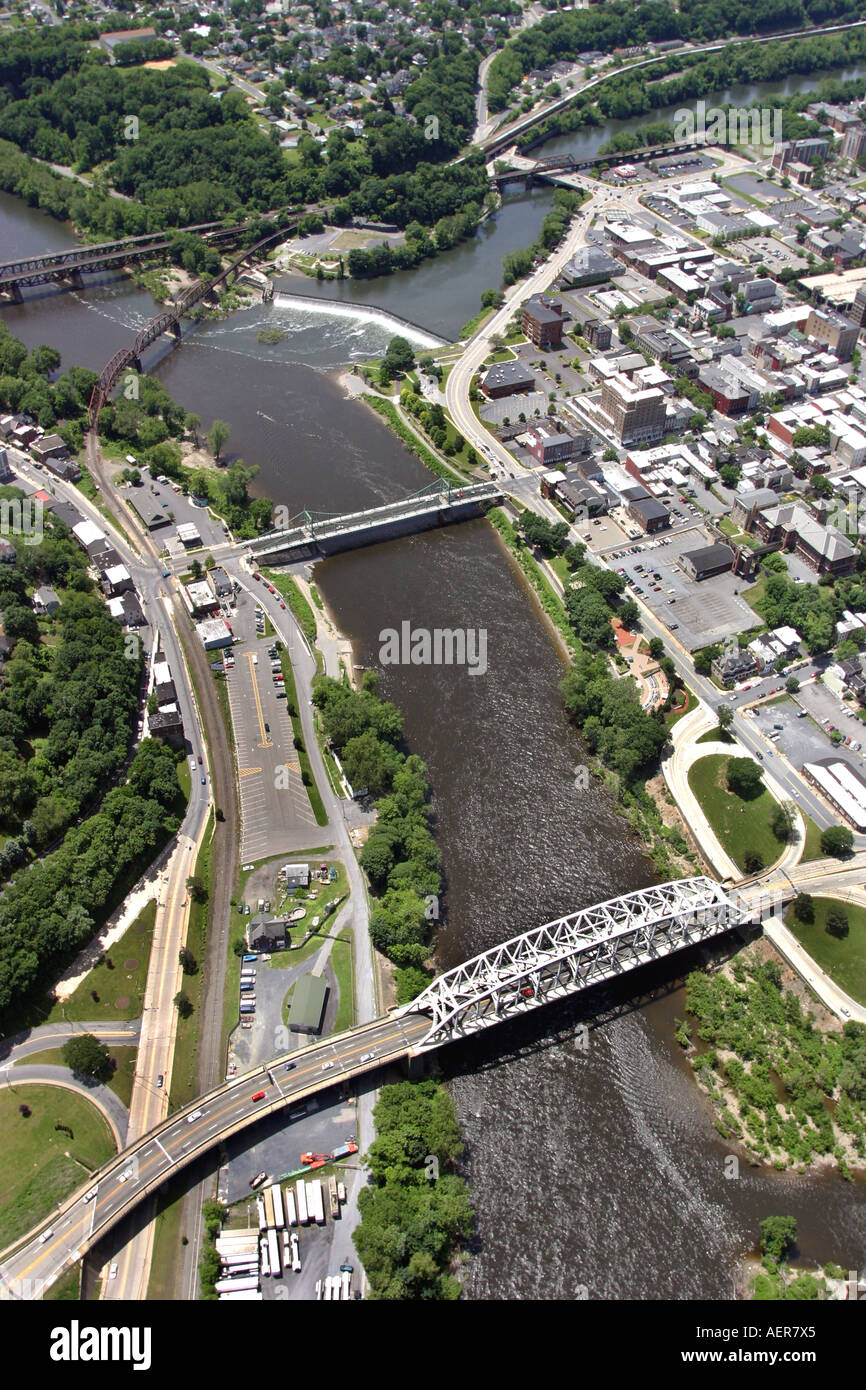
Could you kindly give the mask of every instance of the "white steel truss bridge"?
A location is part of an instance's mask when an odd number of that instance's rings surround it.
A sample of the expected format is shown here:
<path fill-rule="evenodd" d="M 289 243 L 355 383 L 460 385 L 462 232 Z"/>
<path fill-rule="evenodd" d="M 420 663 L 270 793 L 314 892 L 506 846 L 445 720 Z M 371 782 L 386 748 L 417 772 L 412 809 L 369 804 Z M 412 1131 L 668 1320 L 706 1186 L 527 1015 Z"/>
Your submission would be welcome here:
<path fill-rule="evenodd" d="M 515 937 L 437 977 L 425 991 L 396 1014 L 428 1014 L 431 1024 L 426 1034 L 412 1048 L 414 1054 L 472 1034 L 553 1001 L 558 1000 L 734 928 L 749 915 L 712 878 L 699 876 L 637 891 L 575 912 Z"/>

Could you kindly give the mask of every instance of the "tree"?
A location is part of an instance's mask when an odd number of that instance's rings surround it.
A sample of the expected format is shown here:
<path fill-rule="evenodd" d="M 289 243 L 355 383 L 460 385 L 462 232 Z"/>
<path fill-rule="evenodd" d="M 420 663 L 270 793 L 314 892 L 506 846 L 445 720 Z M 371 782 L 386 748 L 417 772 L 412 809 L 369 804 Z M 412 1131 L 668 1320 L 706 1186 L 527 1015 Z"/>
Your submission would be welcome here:
<path fill-rule="evenodd" d="M 219 419 L 215 419 L 207 436 L 208 445 L 215 459 L 219 460 L 223 448 L 230 434 L 230 426 L 225 422 Z"/>
<path fill-rule="evenodd" d="M 664 641 L 659 637 L 652 637 L 649 643 L 649 654 L 653 659 L 658 660 L 664 653 Z"/>
<path fill-rule="evenodd" d="M 794 898 L 793 909 L 795 918 L 799 921 L 808 924 L 814 922 L 815 916 L 814 900 L 810 894 L 801 892 Z"/>
<path fill-rule="evenodd" d="M 185 992 L 181 990 L 174 996 L 173 1003 L 181 1019 L 186 1019 L 193 1013 L 193 1006 L 191 1001 Z"/>
<path fill-rule="evenodd" d="M 198 963 L 191 950 L 187 946 L 182 946 L 178 953 L 178 957 L 182 970 L 185 975 L 193 975 L 197 973 L 198 969 Z"/>
<path fill-rule="evenodd" d="M 849 922 L 847 914 L 841 907 L 835 907 L 828 910 L 826 921 L 826 931 L 838 939 L 844 939 L 849 933 Z"/>
<path fill-rule="evenodd" d="M 798 692 L 800 688 L 800 683 L 796 676 L 790 676 L 786 681 L 785 688 L 787 693 L 794 694 Z"/>
<path fill-rule="evenodd" d="M 734 720 L 734 713 L 729 705 L 720 705 L 717 711 L 719 728 L 724 734 L 728 731 L 732 725 Z"/>
<path fill-rule="evenodd" d="M 62 1054 L 65 1065 L 78 1075 L 104 1081 L 113 1073 L 113 1062 L 108 1047 L 91 1034 L 80 1034 L 70 1039 L 62 1048 Z"/>
<path fill-rule="evenodd" d="M 797 1223 L 793 1216 L 776 1215 L 765 1218 L 760 1224 L 761 1237 L 760 1242 L 762 1254 L 776 1263 L 782 1261 L 796 1247 Z"/>
<path fill-rule="evenodd" d="M 760 873 L 765 866 L 763 857 L 759 851 L 752 849 L 747 849 L 744 855 L 744 867 L 747 874 L 752 875 Z"/>
<path fill-rule="evenodd" d="M 773 809 L 770 820 L 771 828 L 775 837 L 782 842 L 786 842 L 791 838 L 795 821 L 795 808 L 791 802 L 776 803 Z"/>
<path fill-rule="evenodd" d="M 727 785 L 729 790 L 745 800 L 751 800 L 758 796 L 763 788 L 761 768 L 750 758 L 731 758 L 728 763 L 727 770 Z"/>
<path fill-rule="evenodd" d="M 414 352 L 408 341 L 403 337 L 398 335 L 391 339 L 386 350 L 385 359 L 392 376 L 412 370 L 415 364 Z"/>
<path fill-rule="evenodd" d="M 823 854 L 838 857 L 844 857 L 852 852 L 853 846 L 853 832 L 846 826 L 837 825 L 829 827 L 822 831 L 820 841 L 821 850 Z"/>
<path fill-rule="evenodd" d="M 194 875 L 187 877 L 186 886 L 191 898 L 194 902 L 201 903 L 206 902 L 208 895 L 208 891 L 206 883 L 200 876 Z"/>
<path fill-rule="evenodd" d="M 195 447 L 198 448 L 199 441 L 198 438 L 198 430 L 201 424 L 201 417 L 192 412 L 184 414 L 184 429 L 193 436 Z"/>

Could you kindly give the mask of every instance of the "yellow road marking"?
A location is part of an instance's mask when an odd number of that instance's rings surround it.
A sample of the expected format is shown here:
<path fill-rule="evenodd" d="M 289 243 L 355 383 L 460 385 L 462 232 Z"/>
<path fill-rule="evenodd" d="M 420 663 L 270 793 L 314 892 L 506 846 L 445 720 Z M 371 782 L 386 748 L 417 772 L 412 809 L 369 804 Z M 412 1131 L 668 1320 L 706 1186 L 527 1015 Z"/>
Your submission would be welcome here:
<path fill-rule="evenodd" d="M 239 779 L 261 773 L 263 769 L 260 767 L 249 767 L 245 768 L 239 768 L 238 773 Z"/>
<path fill-rule="evenodd" d="M 179 1129 L 174 1144 L 167 1136 L 167 1147 L 172 1149 L 212 1123 L 235 1108 L 235 1103 L 239 1098 L 237 1094 L 237 1083 L 235 1083 L 235 1092 L 232 1097 L 232 1103 L 203 1119 L 201 1123 L 185 1132 Z M 90 1216 L 90 1211 L 86 1211 L 75 1225 L 46 1248 L 42 1249 L 32 1261 L 17 1278 L 24 1279 L 41 1260 L 48 1256 L 62 1243 L 67 1241 L 78 1229 L 86 1224 Z M 390 1041 L 401 1038 L 405 1039 L 405 1034 L 426 1030 L 430 1023 L 424 1021 L 414 1025 L 406 1025 L 401 1029 L 386 1034 L 374 1045 L 378 1048 Z M 316 1063 L 299 1070 L 294 1080 L 297 1081 L 308 1074 L 321 1074 L 322 1066 L 320 1053 Z M 166 1154 L 160 1149 L 160 1156 L 153 1155 L 140 1165 L 137 1176 L 139 1180 L 143 1178 L 146 1169 Z M 369 1037 L 365 1034 L 365 1040 L 356 1047 L 341 1055 L 340 1061 L 359 1053 L 363 1047 L 370 1047 Z M 155 1137 L 142 1136 L 142 1142 L 155 1142 Z M 104 1197 L 106 1201 L 117 1193 L 116 1187 Z M 100 1204 L 100 1195 L 94 1199 L 97 1211 Z M 292 1096 L 286 1096 L 282 1098 L 287 1103 L 292 1100 Z M 271 1066 L 271 1070 L 283 1062 L 277 1061 Z M 218 1135 L 214 1135 L 214 1143 L 218 1142 Z M 268 1068 L 263 1066 L 262 1071 L 266 1073 Z M 338 1073 L 332 1080 L 336 1082 Z"/>
<path fill-rule="evenodd" d="M 247 653 L 254 697 L 260 726 L 261 740 L 260 747 L 268 747 L 272 746 L 271 740 L 267 736 L 264 725 L 265 725 L 260 696 L 257 683 L 256 674 L 256 667 L 253 653 Z"/>

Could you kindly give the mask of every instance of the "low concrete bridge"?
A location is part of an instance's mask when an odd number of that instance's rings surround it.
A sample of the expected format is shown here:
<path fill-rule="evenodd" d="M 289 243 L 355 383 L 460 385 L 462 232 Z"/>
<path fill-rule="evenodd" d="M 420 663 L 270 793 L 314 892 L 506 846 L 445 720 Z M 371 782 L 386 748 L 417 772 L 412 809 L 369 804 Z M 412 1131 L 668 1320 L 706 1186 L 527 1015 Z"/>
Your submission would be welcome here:
<path fill-rule="evenodd" d="M 602 155 L 588 156 L 580 158 L 568 154 L 541 159 L 526 167 L 507 170 L 494 174 L 492 181 L 500 189 L 511 183 L 521 182 L 527 185 L 553 178 L 558 174 L 585 171 L 604 166 L 608 167 L 637 162 L 651 158 L 663 158 L 704 149 L 705 145 L 700 142 L 693 142 L 644 147 Z M 715 141 L 715 145 L 721 145 L 721 141 Z"/>
<path fill-rule="evenodd" d="M 500 501 L 503 495 L 497 485 L 491 482 L 456 484 L 442 480 L 437 484 L 396 502 L 350 514 L 311 513 L 306 511 L 291 520 L 288 527 L 267 532 L 245 545 L 250 557 L 259 563 L 284 564 L 316 558 L 476 517 L 488 506 Z"/>

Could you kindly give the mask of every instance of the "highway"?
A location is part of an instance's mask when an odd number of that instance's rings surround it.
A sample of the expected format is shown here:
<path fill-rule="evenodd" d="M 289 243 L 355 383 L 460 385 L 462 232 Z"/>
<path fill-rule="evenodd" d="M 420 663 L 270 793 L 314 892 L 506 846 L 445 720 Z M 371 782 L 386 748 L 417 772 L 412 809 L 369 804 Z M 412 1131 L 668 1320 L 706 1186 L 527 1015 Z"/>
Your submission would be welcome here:
<path fill-rule="evenodd" d="M 332 1082 L 337 1084 L 407 1055 L 431 1025 L 428 1015 L 409 1015 L 383 1018 L 276 1059 L 268 1068 L 259 1067 L 235 1077 L 161 1122 L 102 1170 L 98 1183 L 79 1188 L 23 1244 L 0 1253 L 0 1298 L 34 1298 L 120 1220 L 135 1203 L 154 1191 L 167 1176 L 232 1134 L 298 1102 Z"/>

